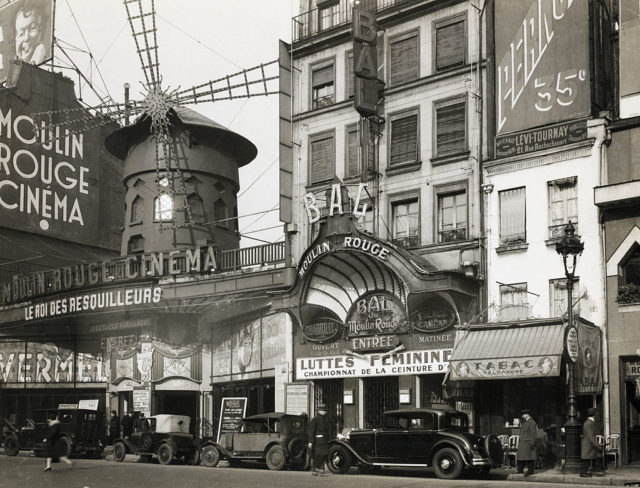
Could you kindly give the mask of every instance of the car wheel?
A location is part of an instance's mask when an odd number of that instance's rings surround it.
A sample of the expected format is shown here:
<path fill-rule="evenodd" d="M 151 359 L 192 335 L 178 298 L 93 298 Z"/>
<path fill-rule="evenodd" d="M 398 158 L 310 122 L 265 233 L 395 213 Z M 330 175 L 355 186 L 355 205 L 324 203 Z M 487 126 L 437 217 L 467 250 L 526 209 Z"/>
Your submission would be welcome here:
<path fill-rule="evenodd" d="M 279 471 L 284 467 L 286 461 L 284 451 L 281 445 L 273 445 L 268 451 L 266 455 L 266 462 L 269 469 Z"/>
<path fill-rule="evenodd" d="M 330 471 L 336 474 L 344 474 L 351 468 L 351 453 L 344 447 L 339 445 L 335 445 L 330 447 L 327 459 L 327 465 Z"/>
<path fill-rule="evenodd" d="M 200 462 L 200 452 L 198 448 L 194 446 L 186 457 L 186 460 L 187 464 L 192 465 L 198 465 Z"/>
<path fill-rule="evenodd" d="M 296 437 L 290 441 L 287 447 L 290 459 L 295 463 L 300 463 L 306 460 L 306 443 L 300 438 Z"/>
<path fill-rule="evenodd" d="M 379 474 L 382 468 L 381 466 L 375 466 L 363 464 L 358 465 L 358 467 L 361 474 Z"/>
<path fill-rule="evenodd" d="M 207 445 L 203 447 L 201 454 L 201 463 L 208 467 L 215 467 L 218 465 L 220 458 L 220 453 L 216 447 L 212 445 Z"/>
<path fill-rule="evenodd" d="M 118 462 L 123 462 L 126 456 L 126 447 L 124 443 L 119 441 L 114 444 L 113 449 L 113 453 L 114 459 Z"/>
<path fill-rule="evenodd" d="M 453 448 L 443 448 L 436 453 L 433 460 L 433 467 L 437 477 L 443 479 L 454 479 L 459 477 L 463 468 L 463 462 L 461 457 L 457 450 Z"/>
<path fill-rule="evenodd" d="M 68 437 L 65 436 L 58 438 L 55 444 L 55 451 L 59 457 L 69 457 L 71 453 L 72 449 L 71 441 Z"/>
<path fill-rule="evenodd" d="M 4 438 L 4 450 L 7 456 L 16 456 L 19 452 L 19 448 L 17 440 L 14 436 L 11 435 Z"/>
<path fill-rule="evenodd" d="M 166 443 L 160 445 L 157 451 L 157 457 L 160 464 L 165 465 L 169 465 L 173 460 L 173 452 L 170 445 Z"/>
<path fill-rule="evenodd" d="M 153 438 L 151 434 L 146 433 L 142 435 L 141 440 L 141 447 L 143 450 L 150 451 L 153 449 Z"/>

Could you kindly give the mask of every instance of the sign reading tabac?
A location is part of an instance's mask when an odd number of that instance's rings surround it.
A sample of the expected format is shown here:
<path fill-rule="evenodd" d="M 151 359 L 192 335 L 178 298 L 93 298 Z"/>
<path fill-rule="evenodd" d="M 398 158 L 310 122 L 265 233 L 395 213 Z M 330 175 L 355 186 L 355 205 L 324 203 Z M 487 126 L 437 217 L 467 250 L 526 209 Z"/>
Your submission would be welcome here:
<path fill-rule="evenodd" d="M 496 66 L 496 133 L 500 135 L 580 117 L 590 114 L 590 103 L 588 9 L 590 2 L 582 0 L 496 0 L 495 40 Z"/>
<path fill-rule="evenodd" d="M 559 356 L 551 355 L 542 357 L 528 357 L 460 360 L 451 362 L 451 379 L 455 380 L 474 379 L 519 378 L 534 377 L 544 377 L 559 376 L 560 360 Z"/>

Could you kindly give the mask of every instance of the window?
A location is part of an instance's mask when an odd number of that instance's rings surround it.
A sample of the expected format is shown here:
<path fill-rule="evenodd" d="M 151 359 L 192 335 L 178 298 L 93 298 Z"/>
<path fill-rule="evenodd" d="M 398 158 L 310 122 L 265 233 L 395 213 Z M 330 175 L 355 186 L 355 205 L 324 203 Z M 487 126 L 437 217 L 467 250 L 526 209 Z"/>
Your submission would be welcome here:
<path fill-rule="evenodd" d="M 550 289 L 550 317 L 562 317 L 568 312 L 567 299 L 567 281 L 565 277 L 561 279 L 554 279 L 549 281 Z M 580 313 L 580 295 L 579 280 L 574 278 L 572 295 L 573 307 L 575 313 Z"/>
<path fill-rule="evenodd" d="M 323 133 L 309 136 L 309 184 L 315 184 L 331 180 L 335 173 L 335 136 L 333 131 Z"/>
<path fill-rule="evenodd" d="M 442 71 L 464 65 L 466 61 L 466 17 L 462 15 L 436 22 L 434 25 L 435 37 L 435 52 L 434 56 L 435 62 L 435 71 Z"/>
<path fill-rule="evenodd" d="M 529 309 L 527 287 L 527 283 L 520 283 L 516 284 L 508 284 L 500 285 L 500 321 L 523 320 L 527 319 L 529 314 Z"/>
<path fill-rule="evenodd" d="M 436 128 L 435 135 L 436 157 L 440 157 L 463 152 L 467 150 L 466 137 L 466 99 L 456 98 L 447 101 L 439 102 L 435 105 Z"/>
<path fill-rule="evenodd" d="M 345 86 L 346 86 L 346 99 L 352 99 L 354 96 L 354 68 L 353 51 L 348 51 L 346 54 L 346 67 L 345 71 L 347 75 Z"/>
<path fill-rule="evenodd" d="M 416 109 L 409 112 L 394 115 L 390 117 L 390 148 L 389 165 L 394 166 L 418 161 L 418 110 Z"/>
<path fill-rule="evenodd" d="M 154 206 L 154 219 L 161 221 L 168 221 L 172 220 L 173 216 L 173 198 L 168 194 L 164 193 L 155 199 Z"/>
<path fill-rule="evenodd" d="M 419 79 L 418 31 L 417 30 L 394 37 L 389 40 L 389 83 L 391 87 Z"/>
<path fill-rule="evenodd" d="M 358 124 L 352 124 L 346 127 L 345 144 L 346 149 L 345 160 L 345 178 L 350 178 L 359 177 L 361 174 L 362 163 L 365 162 L 369 169 L 373 168 L 373 164 L 375 155 L 375 148 L 371 139 L 368 148 L 368 158 L 364 161 L 360 161 L 359 155 L 360 139 Z M 368 123 L 367 121 L 363 121 L 363 123 Z"/>
<path fill-rule="evenodd" d="M 320 108 L 334 103 L 334 65 L 333 61 L 326 62 L 326 61 L 312 67 L 311 72 L 312 79 L 311 84 L 312 92 L 311 96 L 312 102 L 312 109 Z"/>
<path fill-rule="evenodd" d="M 500 206 L 500 245 L 506 245 L 518 243 L 522 243 L 526 241 L 526 222 L 525 199 L 525 187 L 507 190 L 499 192 Z"/>
<path fill-rule="evenodd" d="M 196 194 L 192 194 L 188 196 L 187 201 L 191 214 L 192 222 L 195 223 L 202 223 L 205 221 L 204 214 L 204 207 L 202 199 Z"/>
<path fill-rule="evenodd" d="M 406 248 L 419 246 L 419 202 L 418 198 L 406 199 L 408 200 L 396 201 L 392 203 L 392 239 L 395 244 Z"/>
<path fill-rule="evenodd" d="M 130 237 L 127 247 L 127 253 L 131 255 L 132 254 L 144 253 L 144 249 L 145 241 L 143 236 L 139 235 L 134 236 Z"/>
<path fill-rule="evenodd" d="M 330 0 L 318 5 L 318 30 L 324 30 L 329 28 L 339 23 L 339 5 L 338 1 Z"/>
<path fill-rule="evenodd" d="M 554 181 L 548 182 L 549 206 L 549 238 L 559 238 L 563 236 L 564 227 L 570 220 L 576 227 L 577 234 L 578 213 L 577 198 L 577 177 L 572 177 Z"/>
<path fill-rule="evenodd" d="M 457 191 L 438 195 L 438 241 L 442 243 L 466 239 L 467 237 L 467 197 L 466 190 Z"/>
<path fill-rule="evenodd" d="M 136 196 L 133 201 L 131 206 L 130 223 L 139 223 L 143 221 L 144 209 L 144 200 L 140 196 Z"/>
<path fill-rule="evenodd" d="M 635 245 L 631 253 L 622 266 L 622 272 L 623 284 L 633 284 L 640 285 L 640 246 Z"/>

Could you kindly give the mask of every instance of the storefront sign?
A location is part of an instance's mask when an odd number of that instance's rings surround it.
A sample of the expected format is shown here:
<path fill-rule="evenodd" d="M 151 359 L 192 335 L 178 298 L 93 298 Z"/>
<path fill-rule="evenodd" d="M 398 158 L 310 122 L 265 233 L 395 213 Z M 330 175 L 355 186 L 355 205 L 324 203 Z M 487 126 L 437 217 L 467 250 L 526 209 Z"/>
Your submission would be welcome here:
<path fill-rule="evenodd" d="M 586 120 L 565 122 L 540 128 L 532 129 L 514 134 L 510 134 L 496 137 L 496 157 L 507 157 L 519 155 L 583 141 L 587 139 L 587 127 Z"/>
<path fill-rule="evenodd" d="M 451 349 L 444 350 L 434 350 L 399 352 L 390 354 L 372 354 L 364 356 L 347 356 L 317 357 L 296 358 L 296 380 L 307 380 L 327 378 L 388 376 L 420 374 L 428 374 L 443 373 L 447 371 Z"/>
<path fill-rule="evenodd" d="M 403 304 L 392 294 L 385 292 L 375 292 L 370 294 L 365 295 L 354 303 L 347 316 L 347 331 L 348 337 L 366 336 L 382 334 L 395 334 L 407 331 L 407 326 L 406 315 Z"/>
<path fill-rule="evenodd" d="M 350 340 L 351 350 L 358 352 L 385 350 L 390 350 L 399 345 L 399 340 L 397 336 L 393 335 L 389 335 L 385 336 L 377 336 L 355 337 Z"/>
<path fill-rule="evenodd" d="M 242 419 L 245 415 L 247 403 L 247 397 L 228 397 L 222 399 L 221 409 L 217 441 L 219 442 L 222 434 L 233 432 L 237 432 L 240 430 Z"/>
<path fill-rule="evenodd" d="M 331 189 L 330 200 L 326 203 L 328 216 L 332 216 L 335 214 L 340 215 L 344 215 L 343 198 L 343 193 L 349 194 L 347 187 L 339 184 L 333 184 Z M 308 193 L 303 196 L 303 201 L 310 225 L 316 222 L 321 218 L 321 211 L 318 205 L 318 202 L 314 193 Z M 355 202 L 353 208 L 353 216 L 361 217 L 366 215 L 368 203 L 360 203 L 367 186 L 365 183 L 360 183 L 355 198 Z"/>
<path fill-rule="evenodd" d="M 640 361 L 630 361 L 625 363 L 625 369 L 626 373 L 625 376 L 631 378 L 640 377 Z"/>
<path fill-rule="evenodd" d="M 342 324 L 332 318 L 321 318 L 316 319 L 313 323 L 307 324 L 302 326 L 302 333 L 307 340 L 320 343 L 330 341 L 336 339 L 338 335 L 342 332 Z"/>
<path fill-rule="evenodd" d="M 566 341 L 566 348 L 568 356 L 573 363 L 577 362 L 579 352 L 578 349 L 578 336 L 577 331 L 575 327 L 570 327 L 567 332 Z"/>
<path fill-rule="evenodd" d="M 308 401 L 309 393 L 309 383 L 287 383 L 285 386 L 286 396 L 285 394 L 286 402 L 286 414 L 298 415 L 304 413 L 309 413 Z"/>
<path fill-rule="evenodd" d="M 31 305 L 24 307 L 24 320 L 26 321 L 70 314 L 78 312 L 102 310 L 112 308 L 139 305 L 146 305 L 160 302 L 162 297 L 162 287 L 147 287 L 145 288 L 130 288 L 61 298 Z"/>
<path fill-rule="evenodd" d="M 520 378 L 531 377 L 544 377 L 559 376 L 560 356 L 531 356 L 529 357 L 507 358 L 456 361 L 452 361 L 450 366 L 451 372 L 451 379 L 455 380 L 470 379 Z"/>
<path fill-rule="evenodd" d="M 451 307 L 439 306 L 434 306 L 427 309 L 411 314 L 409 318 L 409 322 L 414 329 L 421 332 L 430 333 L 435 333 L 450 328 L 456 322 L 457 318 Z"/>
<path fill-rule="evenodd" d="M 99 404 L 99 400 L 95 399 L 92 399 L 88 400 L 80 400 L 78 403 L 78 409 L 92 410 L 97 411 L 98 409 Z"/>

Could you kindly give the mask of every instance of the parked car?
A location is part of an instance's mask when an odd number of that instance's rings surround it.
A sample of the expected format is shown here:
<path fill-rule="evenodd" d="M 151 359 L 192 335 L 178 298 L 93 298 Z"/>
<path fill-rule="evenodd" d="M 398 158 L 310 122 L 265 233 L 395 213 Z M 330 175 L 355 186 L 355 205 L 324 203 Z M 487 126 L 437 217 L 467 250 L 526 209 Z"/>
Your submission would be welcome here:
<path fill-rule="evenodd" d="M 329 451 L 327 464 L 332 473 L 341 474 L 347 472 L 352 465 L 357 465 L 363 473 L 376 471 L 385 466 L 432 467 L 437 477 L 445 479 L 454 479 L 459 477 L 463 470 L 472 470 L 479 474 L 487 475 L 491 468 L 501 464 L 503 453 L 499 439 L 493 435 L 483 437 L 469 433 L 467 415 L 452 409 L 418 408 L 414 409 L 388 411 L 383 414 L 383 427 L 379 429 L 360 429 L 352 430 L 343 438 L 331 441 Z"/>
<path fill-rule="evenodd" d="M 221 458 L 228 460 L 231 466 L 237 465 L 243 461 L 256 461 L 265 462 L 270 470 L 280 470 L 287 466 L 297 469 L 302 469 L 306 466 L 307 424 L 307 415 L 291 415 L 279 412 L 254 415 L 243 419 L 239 432 L 223 433 L 217 443 L 211 439 L 203 441 L 200 447 L 201 453 L 201 461 L 205 466 L 216 467 Z"/>
<path fill-rule="evenodd" d="M 39 422 L 31 418 L 26 418 L 20 427 L 15 426 L 5 418 L 3 421 L 3 433 L 2 438 L 5 454 L 9 456 L 16 456 L 22 450 L 32 450 L 34 446 L 37 442 L 42 441 L 46 434 L 47 428 L 47 421 Z"/>
<path fill-rule="evenodd" d="M 181 458 L 190 464 L 197 464 L 199 460 L 199 451 L 194 442 L 193 437 L 189 432 L 190 416 L 160 414 L 147 418 L 146 427 L 133 433 L 129 439 L 119 438 L 114 441 L 113 450 L 115 461 L 123 462 L 127 453 L 136 454 L 144 458 L 150 458 L 155 455 L 160 463 L 164 465 L 170 464 L 174 459 Z"/>

